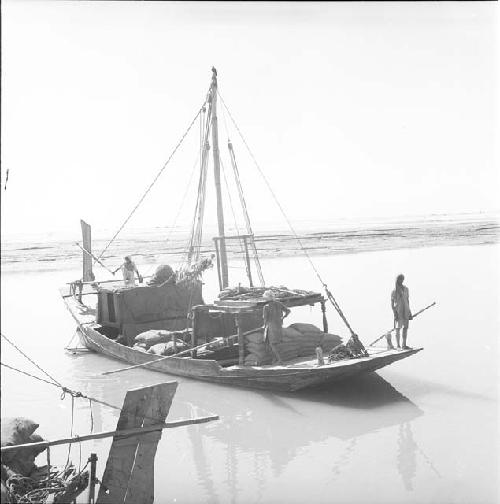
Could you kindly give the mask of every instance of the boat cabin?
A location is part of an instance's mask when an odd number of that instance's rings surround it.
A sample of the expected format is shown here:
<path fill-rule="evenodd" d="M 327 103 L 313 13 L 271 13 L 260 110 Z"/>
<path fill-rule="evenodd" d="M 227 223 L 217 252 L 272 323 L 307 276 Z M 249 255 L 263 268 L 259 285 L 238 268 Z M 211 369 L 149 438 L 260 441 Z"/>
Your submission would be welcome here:
<path fill-rule="evenodd" d="M 165 283 L 161 285 L 140 285 L 133 287 L 116 286 L 108 287 L 99 287 L 97 294 L 97 305 L 96 322 L 102 326 L 102 333 L 113 338 L 121 334 L 129 346 L 133 346 L 134 337 L 143 332 L 154 329 L 177 331 L 185 329 L 189 326 L 188 314 L 193 306 L 203 304 L 201 281 L 191 280 L 186 282 L 170 283 Z"/>
<path fill-rule="evenodd" d="M 237 295 L 225 297 L 211 304 L 193 306 L 192 348 L 211 341 L 214 343 L 199 352 L 192 351 L 192 357 L 213 359 L 218 361 L 223 365 L 230 365 L 235 364 L 242 365 L 249 364 L 249 346 L 264 345 L 263 336 L 263 308 L 269 300 L 260 296 L 241 298 Z M 325 299 L 321 294 L 310 292 L 293 295 L 278 297 L 274 299 L 289 308 L 301 306 L 311 306 L 320 303 L 323 314 L 323 331 L 317 330 L 318 333 L 328 333 L 328 328 L 325 311 Z"/>

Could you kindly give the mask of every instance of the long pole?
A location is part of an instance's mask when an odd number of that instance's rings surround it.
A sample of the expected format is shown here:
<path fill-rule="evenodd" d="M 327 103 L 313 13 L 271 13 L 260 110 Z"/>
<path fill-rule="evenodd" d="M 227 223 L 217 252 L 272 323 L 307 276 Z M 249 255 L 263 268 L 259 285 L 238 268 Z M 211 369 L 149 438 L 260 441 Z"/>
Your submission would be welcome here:
<path fill-rule="evenodd" d="M 222 281 L 222 289 L 228 287 L 228 273 L 227 254 L 224 233 L 224 221 L 220 174 L 220 158 L 218 140 L 217 109 L 217 73 L 215 68 L 212 68 L 213 75 L 212 76 L 211 94 L 212 108 L 212 114 L 211 118 L 212 124 L 212 143 L 214 166 L 214 176 L 216 189 L 217 207 L 218 230 L 220 241 L 220 254 Z"/>
<path fill-rule="evenodd" d="M 84 248 L 77 242 L 74 243 L 86 254 L 92 258 L 99 264 L 109 272 L 114 275 L 114 272 L 112 271 L 105 265 L 96 257 L 90 252 Z"/>
<path fill-rule="evenodd" d="M 53 446 L 76 443 L 115 436 L 124 437 L 135 435 L 142 435 L 154 431 L 169 428 L 175 428 L 190 425 L 204 423 L 219 419 L 219 415 L 211 415 L 211 416 L 180 420 L 166 423 L 160 423 L 148 426 L 134 428 L 122 430 L 109 431 L 93 434 L 60 439 L 52 441 L 44 441 L 11 446 L 1 447 L 1 453 L 15 451 L 24 448 L 45 448 Z"/>
<path fill-rule="evenodd" d="M 143 367 L 176 357 L 182 356 L 210 345 L 213 344 L 213 340 L 212 342 L 208 342 L 198 346 L 179 352 L 176 354 L 165 356 L 158 359 L 139 364 L 134 365 L 126 367 L 108 371 L 101 373 L 101 375 L 107 375 L 138 368 Z M 263 329 L 263 326 L 245 332 L 243 335 L 244 336 Z M 226 339 L 230 340 L 240 337 L 237 333 L 236 335 L 231 335 Z"/>
<path fill-rule="evenodd" d="M 372 346 L 383 338 L 389 335 L 397 329 L 393 328 L 383 334 L 375 340 L 369 345 L 367 346 Z M 423 308 L 413 315 L 413 319 L 419 315 L 423 312 L 432 307 L 437 303 L 435 302 L 434 302 L 429 305 Z"/>

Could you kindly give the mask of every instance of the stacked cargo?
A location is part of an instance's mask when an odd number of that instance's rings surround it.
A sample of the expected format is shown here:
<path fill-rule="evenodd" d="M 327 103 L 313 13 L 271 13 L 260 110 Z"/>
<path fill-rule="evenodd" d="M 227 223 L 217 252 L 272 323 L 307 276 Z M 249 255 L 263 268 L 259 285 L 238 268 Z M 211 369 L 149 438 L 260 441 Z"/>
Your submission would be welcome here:
<path fill-rule="evenodd" d="M 325 333 L 315 326 L 311 324 L 307 324 L 297 323 L 283 329 L 282 340 L 276 347 L 280 356 L 283 361 L 289 361 L 301 356 L 314 356 L 316 352 L 316 347 L 321 347 L 324 352 L 328 352 L 333 348 L 342 342 L 340 337 L 333 334 Z M 246 352 L 245 365 L 251 365 L 255 366 L 269 364 L 273 363 L 273 355 L 270 347 L 264 340 L 264 335 L 263 330 L 258 330 L 245 337 L 245 346 Z"/>

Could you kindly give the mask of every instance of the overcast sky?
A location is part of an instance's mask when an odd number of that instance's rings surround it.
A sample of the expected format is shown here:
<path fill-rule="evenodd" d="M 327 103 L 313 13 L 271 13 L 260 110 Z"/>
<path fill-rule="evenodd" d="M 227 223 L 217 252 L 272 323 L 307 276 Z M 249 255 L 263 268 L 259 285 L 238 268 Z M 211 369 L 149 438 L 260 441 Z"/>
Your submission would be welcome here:
<path fill-rule="evenodd" d="M 2 1 L 2 185 L 9 168 L 8 190 L 2 192 L 2 233 L 69 230 L 78 231 L 80 217 L 98 228 L 117 228 L 160 169 L 202 103 L 210 82 L 212 65 L 218 69 L 220 91 L 291 221 L 331 222 L 345 218 L 402 217 L 416 214 L 499 211 L 498 161 L 498 8 L 495 2 L 361 3 L 285 3 L 36 2 Z M 185 201 L 177 223 L 187 223 L 192 216 L 196 178 L 193 173 L 198 151 L 198 125 L 152 191 L 150 197 L 130 222 L 131 227 L 173 225 L 181 201 Z M 230 165 L 226 152 L 227 135 L 233 140 L 251 215 L 256 223 L 272 222 L 285 227 L 282 217 L 227 117 L 219 111 L 220 145 L 228 178 Z M 208 202 L 207 221 L 214 220 L 213 199 Z M 226 203 L 227 222 L 232 220 L 228 199 Z"/>

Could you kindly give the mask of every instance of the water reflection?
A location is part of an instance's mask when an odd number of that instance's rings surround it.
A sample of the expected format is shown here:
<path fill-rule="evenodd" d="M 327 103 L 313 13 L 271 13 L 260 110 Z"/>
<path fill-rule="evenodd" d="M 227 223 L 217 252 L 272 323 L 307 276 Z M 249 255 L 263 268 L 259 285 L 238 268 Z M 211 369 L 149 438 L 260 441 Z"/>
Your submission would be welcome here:
<path fill-rule="evenodd" d="M 399 425 L 399 429 L 397 459 L 397 465 L 398 471 L 401 477 L 406 490 L 411 491 L 413 490 L 413 479 L 416 473 L 416 450 L 417 446 L 413 438 L 411 427 L 411 423 L 405 422 Z"/>
<path fill-rule="evenodd" d="M 364 435 L 392 427 L 396 428 L 393 447 L 396 455 L 394 464 L 407 491 L 412 491 L 417 468 L 417 453 L 419 449 L 413 437 L 411 423 L 424 413 L 378 374 L 372 373 L 322 388 L 292 394 L 282 393 L 278 394 L 220 386 L 138 370 L 104 377 L 96 376 L 97 368 L 113 369 L 112 361 L 96 355 L 85 355 L 74 360 L 75 375 L 82 379 L 81 388 L 86 394 L 119 406 L 127 390 L 173 379 L 180 382 L 169 418 L 202 416 L 214 412 L 220 416 L 220 420 L 203 427 L 187 427 L 185 450 L 193 463 L 197 479 L 208 502 L 224 501 L 227 494 L 231 501 L 236 501 L 240 491 L 238 481 L 246 482 L 250 477 L 256 484 L 256 495 L 265 495 L 265 490 L 270 478 L 278 478 L 293 460 L 300 456 L 309 446 L 326 444 L 333 439 L 344 441 L 340 452 L 335 453 L 325 461 L 329 466 L 334 479 L 338 477 L 356 452 Z M 119 413 L 95 403 L 94 410 L 95 430 L 113 427 Z M 225 480 L 217 482 L 215 474 L 220 473 L 222 463 Z M 95 368 L 91 379 L 88 368 Z M 214 448 L 223 455 L 214 456 Z"/>
<path fill-rule="evenodd" d="M 189 429 L 188 434 L 192 450 L 196 455 L 194 461 L 198 478 L 205 491 L 205 494 L 208 502 L 220 502 L 214 484 L 214 480 L 211 473 L 210 457 L 208 457 L 208 463 L 203 437 L 200 433 L 200 429 Z M 193 417 L 198 415 L 196 411 L 193 411 Z"/>

